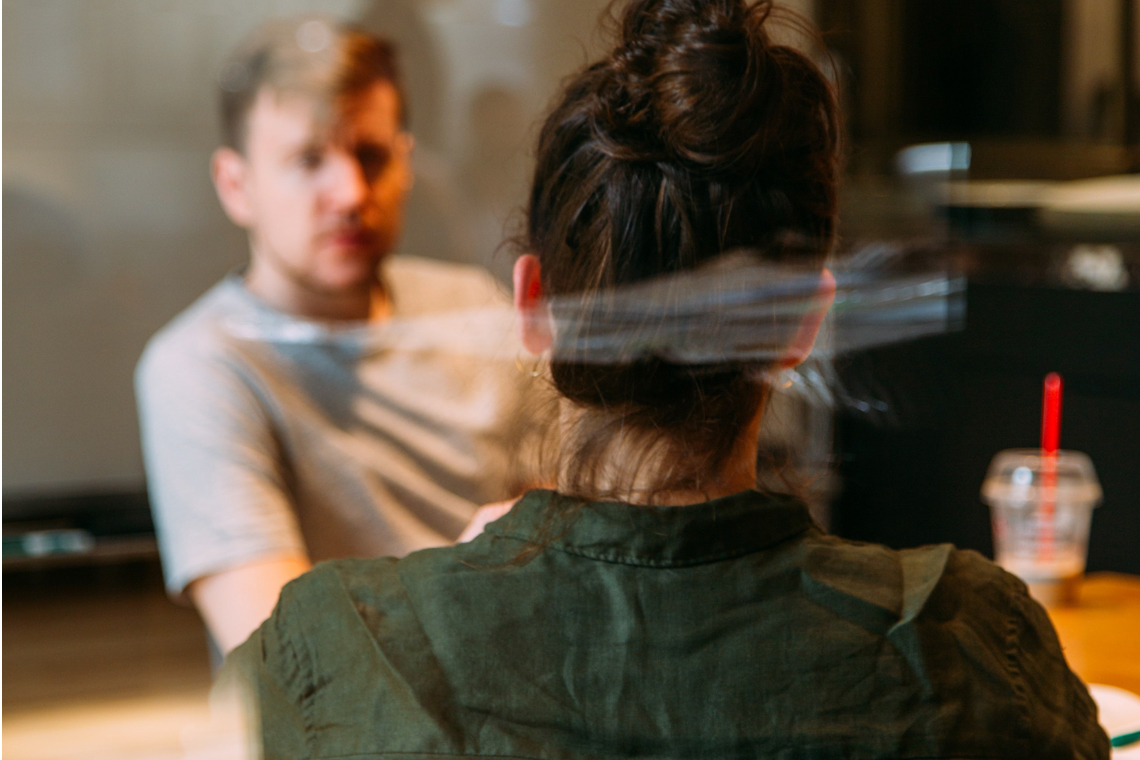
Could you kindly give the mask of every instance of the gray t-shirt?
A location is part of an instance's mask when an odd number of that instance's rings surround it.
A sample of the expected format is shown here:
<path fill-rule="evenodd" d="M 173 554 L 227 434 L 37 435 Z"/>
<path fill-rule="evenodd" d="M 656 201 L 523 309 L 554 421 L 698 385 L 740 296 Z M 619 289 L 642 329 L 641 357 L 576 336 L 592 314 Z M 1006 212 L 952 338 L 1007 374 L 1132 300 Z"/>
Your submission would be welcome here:
<path fill-rule="evenodd" d="M 382 323 L 331 324 L 309 321 L 275 311 L 247 292 L 237 274 L 224 279 L 152 338 L 137 368 L 136 383 L 148 482 L 169 592 L 179 594 L 195 578 L 263 559 L 303 553 L 313 561 L 350 556 L 398 555 L 455 540 L 479 504 L 509 498 L 525 484 L 515 454 L 534 421 L 526 396 L 540 384 L 516 366 L 517 346 L 510 324 L 508 301 L 495 281 L 480 269 L 402 256 L 385 264 L 385 279 L 393 299 L 393 317 Z"/>

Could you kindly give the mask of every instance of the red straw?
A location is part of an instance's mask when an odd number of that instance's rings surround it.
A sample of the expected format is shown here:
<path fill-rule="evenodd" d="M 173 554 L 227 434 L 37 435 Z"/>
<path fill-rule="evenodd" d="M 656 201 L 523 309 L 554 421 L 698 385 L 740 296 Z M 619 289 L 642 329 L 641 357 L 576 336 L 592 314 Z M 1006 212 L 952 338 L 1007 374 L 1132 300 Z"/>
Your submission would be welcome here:
<path fill-rule="evenodd" d="M 1048 561 L 1052 558 L 1054 538 L 1054 518 L 1056 475 L 1056 462 L 1059 445 L 1062 381 L 1060 375 L 1054 372 L 1046 375 L 1044 382 L 1044 390 L 1041 443 L 1042 454 L 1041 473 L 1041 485 L 1039 495 L 1039 555 L 1042 560 Z"/>
<path fill-rule="evenodd" d="M 1044 382 L 1044 393 L 1041 440 L 1041 447 L 1044 454 L 1055 454 L 1059 448 L 1062 383 L 1060 375 L 1054 371 L 1046 375 Z"/>

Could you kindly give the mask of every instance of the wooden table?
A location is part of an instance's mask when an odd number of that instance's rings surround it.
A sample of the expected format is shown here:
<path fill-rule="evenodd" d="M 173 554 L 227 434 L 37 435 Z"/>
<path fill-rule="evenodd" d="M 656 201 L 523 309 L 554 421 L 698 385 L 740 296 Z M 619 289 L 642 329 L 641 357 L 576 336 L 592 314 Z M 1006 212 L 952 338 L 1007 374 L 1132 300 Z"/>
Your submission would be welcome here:
<path fill-rule="evenodd" d="M 1113 685 L 1140 695 L 1140 577 L 1113 573 L 1094 573 L 1082 580 L 1075 604 L 1048 609 L 1071 669 L 1086 682 Z"/>

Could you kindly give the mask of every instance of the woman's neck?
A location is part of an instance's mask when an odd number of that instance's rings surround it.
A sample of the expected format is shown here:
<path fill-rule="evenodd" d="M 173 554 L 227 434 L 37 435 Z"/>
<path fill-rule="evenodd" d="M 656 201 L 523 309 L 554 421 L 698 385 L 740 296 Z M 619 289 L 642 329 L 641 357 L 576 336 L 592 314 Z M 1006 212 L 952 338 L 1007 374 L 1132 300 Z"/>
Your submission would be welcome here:
<path fill-rule="evenodd" d="M 668 485 L 672 479 L 669 451 L 671 447 L 667 440 L 647 441 L 647 436 L 631 433 L 616 435 L 597 459 L 598 464 L 589 475 L 588 483 L 573 477 L 565 468 L 559 473 L 558 490 L 565 492 L 585 491 L 601 495 L 605 498 L 632 504 L 660 506 L 677 506 L 707 501 L 751 489 L 756 487 L 759 428 L 763 404 L 754 417 L 741 431 L 731 452 L 717 472 L 704 474 L 699 483 L 674 487 Z M 564 401 L 560 418 L 565 440 L 574 441 L 574 432 L 582 429 L 581 410 Z"/>

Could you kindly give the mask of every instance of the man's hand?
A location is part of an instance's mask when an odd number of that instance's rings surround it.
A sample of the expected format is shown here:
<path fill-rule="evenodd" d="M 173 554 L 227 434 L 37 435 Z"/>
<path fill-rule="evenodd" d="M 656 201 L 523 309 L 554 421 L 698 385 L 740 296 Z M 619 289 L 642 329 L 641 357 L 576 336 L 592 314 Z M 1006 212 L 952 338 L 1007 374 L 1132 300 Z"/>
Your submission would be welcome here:
<path fill-rule="evenodd" d="M 276 604 L 282 587 L 288 582 L 311 568 L 309 559 L 300 555 L 265 560 L 227 570 L 197 579 L 187 587 L 188 594 L 201 614 L 220 649 L 227 654 L 245 640 L 269 616 Z"/>
<path fill-rule="evenodd" d="M 475 538 L 483 532 L 486 525 L 507 514 L 519 498 L 515 498 L 505 501 L 486 505 L 479 508 L 468 525 L 457 539 L 455 543 L 462 543 L 467 542 Z"/>

